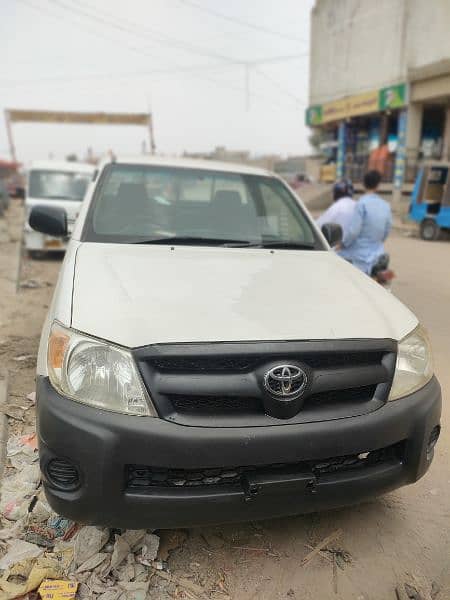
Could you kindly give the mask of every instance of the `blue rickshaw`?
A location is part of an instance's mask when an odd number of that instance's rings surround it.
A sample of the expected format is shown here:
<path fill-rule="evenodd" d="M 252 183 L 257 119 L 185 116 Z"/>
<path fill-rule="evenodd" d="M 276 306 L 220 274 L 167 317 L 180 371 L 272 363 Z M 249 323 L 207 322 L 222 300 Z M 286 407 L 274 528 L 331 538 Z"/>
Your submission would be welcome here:
<path fill-rule="evenodd" d="M 434 241 L 438 239 L 442 229 L 450 229 L 450 163 L 440 162 L 426 163 L 421 167 L 418 173 L 413 190 L 409 213 L 410 218 L 420 224 L 420 234 L 423 240 Z"/>

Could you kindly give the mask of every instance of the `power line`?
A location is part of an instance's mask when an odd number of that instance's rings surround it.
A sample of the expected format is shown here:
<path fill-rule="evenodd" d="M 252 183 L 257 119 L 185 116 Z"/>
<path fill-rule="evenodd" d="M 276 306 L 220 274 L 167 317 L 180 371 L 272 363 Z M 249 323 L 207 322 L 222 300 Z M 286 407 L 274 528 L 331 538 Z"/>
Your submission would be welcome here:
<path fill-rule="evenodd" d="M 265 64 L 278 61 L 284 61 L 288 57 L 273 57 L 266 59 L 257 59 L 253 61 L 230 61 L 221 65 L 213 64 L 209 64 L 190 66 L 173 65 L 172 67 L 120 72 L 105 72 L 88 74 L 75 77 L 71 76 L 53 77 L 43 77 L 27 80 L 7 80 L 0 78 L 0 87 L 21 87 L 25 85 L 36 83 L 50 83 L 71 82 L 124 77 L 136 77 L 149 75 L 168 74 L 199 73 L 206 71 L 242 66 L 249 68 L 255 68 L 256 72 L 276 85 L 281 90 L 280 84 L 257 67 L 261 64 Z M 290 92 L 285 92 L 298 102 L 300 100 Z"/>
<path fill-rule="evenodd" d="M 277 56 L 251 60 L 245 59 L 232 59 L 224 57 L 224 62 L 220 64 L 203 65 L 186 67 L 181 65 L 173 64 L 169 64 L 168 68 L 162 69 L 156 69 L 138 72 L 130 72 L 119 74 L 108 73 L 98 74 L 77 78 L 72 77 L 54 78 L 42 78 L 29 81 L 29 84 L 35 85 L 41 82 L 48 83 L 57 83 L 72 82 L 86 80 L 96 80 L 100 78 L 108 79 L 109 78 L 141 76 L 168 73 L 191 73 L 194 77 L 198 77 L 203 80 L 226 88 L 233 91 L 246 92 L 246 89 L 238 86 L 209 77 L 203 74 L 202 71 L 239 65 L 248 67 L 255 67 L 259 65 L 300 59 L 308 55 L 306 53 L 300 54 Z M 250 96 L 258 98 L 275 103 L 279 106 L 284 106 L 266 95 L 254 92 L 250 92 Z M 142 55 L 154 57 L 154 54 L 144 51 L 144 49 L 124 44 L 128 48 Z M 4 87 L 21 87 L 28 84 L 22 81 L 18 82 L 10 81 L 4 83 Z M 24 4 L 42 13 L 42 7 L 34 5 L 28 0 L 19 0 Z M 45 13 L 54 18 L 60 19 L 67 23 L 67 20 L 60 14 L 44 10 Z M 98 30 L 93 31 L 85 28 L 80 23 L 72 22 L 71 23 L 83 28 L 83 30 L 94 35 L 98 36 Z M 105 36 L 102 32 L 101 37 L 110 41 L 123 44 L 123 41 Z M 61 0 L 53 0 L 53 3 L 62 5 Z"/>
<path fill-rule="evenodd" d="M 154 43 L 160 44 L 177 48 L 199 55 L 224 61 L 229 61 L 230 57 L 222 55 L 210 50 L 206 50 L 183 41 L 163 34 L 161 40 L 161 33 L 153 29 L 147 27 L 143 28 L 136 23 L 126 20 L 120 19 L 120 22 L 112 15 L 103 11 L 101 14 L 78 2 L 70 6 L 62 0 L 48 0 L 53 4 L 65 10 L 88 19 L 96 23 L 148 40 L 149 34 L 153 36 L 157 35 L 160 39 L 153 39 Z"/>
<path fill-rule="evenodd" d="M 113 15 L 104 11 L 93 11 L 86 3 L 72 1 L 72 5 L 68 4 L 66 0 L 47 0 L 65 10 L 89 19 L 97 24 L 114 28 L 129 34 L 137 36 L 148 40 L 149 34 L 159 36 L 159 39 L 153 39 L 153 43 L 155 43 L 182 49 L 192 53 L 222 61 L 229 63 L 244 64 L 258 64 L 293 60 L 309 56 L 308 52 L 272 57 L 265 59 L 248 60 L 246 59 L 240 60 L 197 46 L 190 44 L 185 41 L 162 34 L 164 39 L 161 39 L 161 32 L 147 27 L 143 28 L 137 23 L 128 20 L 120 19 L 120 21 Z"/>
<path fill-rule="evenodd" d="M 304 101 L 289 90 L 281 84 L 280 85 L 279 81 L 273 78 L 259 68 L 256 68 L 255 70 L 257 74 L 258 74 L 264 78 L 268 81 L 274 84 L 279 91 L 282 92 L 290 97 L 298 103 L 304 104 Z"/>
<path fill-rule="evenodd" d="M 225 20 L 256 31 L 270 35 L 275 36 L 292 41 L 301 42 L 307 42 L 305 40 L 283 33 L 258 25 L 244 21 L 236 17 L 229 16 L 191 1 L 192 0 L 178 0 L 183 4 L 190 7 L 211 15 L 219 19 Z"/>
<path fill-rule="evenodd" d="M 80 28 L 86 33 L 90 34 L 96 37 L 100 37 L 115 44 L 121 44 L 130 50 L 142 56 L 142 55 L 152 57 L 156 56 L 153 53 L 145 52 L 145 49 L 134 46 L 118 38 L 111 38 L 98 30 L 86 29 L 86 25 L 79 22 L 75 22 L 71 21 L 70 25 L 74 25 Z M 55 19 L 60 20 L 67 24 L 67 19 L 61 14 L 50 11 L 44 7 L 35 5 L 28 0 L 19 0 L 23 4 L 37 11 L 41 14 L 43 13 Z"/>

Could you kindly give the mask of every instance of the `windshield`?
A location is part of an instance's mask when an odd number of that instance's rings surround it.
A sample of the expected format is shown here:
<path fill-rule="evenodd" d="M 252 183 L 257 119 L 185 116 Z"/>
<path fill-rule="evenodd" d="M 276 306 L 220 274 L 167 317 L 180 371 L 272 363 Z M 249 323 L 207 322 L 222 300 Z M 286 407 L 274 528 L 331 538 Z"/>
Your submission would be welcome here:
<path fill-rule="evenodd" d="M 52 199 L 82 201 L 91 177 L 90 173 L 81 173 L 65 171 L 49 170 L 30 170 L 28 195 L 33 198 Z"/>
<path fill-rule="evenodd" d="M 295 198 L 278 179 L 268 176 L 243 175 L 233 173 L 151 166 L 112 164 L 106 168 L 87 218 L 84 233 L 84 240 L 125 243 L 172 243 L 243 246 L 248 245 L 281 247 L 324 248 Z"/>

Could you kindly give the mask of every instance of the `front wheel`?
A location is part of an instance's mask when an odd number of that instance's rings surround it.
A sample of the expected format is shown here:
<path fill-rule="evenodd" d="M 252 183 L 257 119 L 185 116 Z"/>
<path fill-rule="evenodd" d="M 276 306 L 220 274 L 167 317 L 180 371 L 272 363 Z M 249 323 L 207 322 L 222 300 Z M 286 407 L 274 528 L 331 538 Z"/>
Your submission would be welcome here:
<path fill-rule="evenodd" d="M 440 235 L 441 229 L 434 219 L 429 218 L 422 221 L 420 227 L 420 234 L 422 239 L 426 241 L 434 241 L 438 240 Z"/>

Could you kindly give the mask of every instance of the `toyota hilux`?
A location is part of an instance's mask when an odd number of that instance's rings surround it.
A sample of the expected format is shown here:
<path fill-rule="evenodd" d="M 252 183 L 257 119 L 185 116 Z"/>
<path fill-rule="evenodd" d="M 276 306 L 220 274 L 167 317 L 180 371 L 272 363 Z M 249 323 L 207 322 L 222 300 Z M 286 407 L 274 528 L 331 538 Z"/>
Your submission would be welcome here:
<path fill-rule="evenodd" d="M 143 157 L 102 163 L 94 175 L 74 228 L 42 333 L 37 365 L 37 421 L 41 470 L 48 502 L 59 513 L 78 522 L 127 528 L 174 527 L 291 515 L 359 502 L 418 480 L 429 469 L 440 430 L 441 392 L 434 374 L 428 337 L 413 313 L 404 304 L 331 250 L 340 238 L 340 227 L 329 224 L 321 233 L 297 196 L 280 178 L 263 169 L 204 161 Z M 62 207 L 48 205 L 33 207 L 29 220 L 32 229 L 57 238 L 67 236 L 67 215 Z"/>

